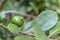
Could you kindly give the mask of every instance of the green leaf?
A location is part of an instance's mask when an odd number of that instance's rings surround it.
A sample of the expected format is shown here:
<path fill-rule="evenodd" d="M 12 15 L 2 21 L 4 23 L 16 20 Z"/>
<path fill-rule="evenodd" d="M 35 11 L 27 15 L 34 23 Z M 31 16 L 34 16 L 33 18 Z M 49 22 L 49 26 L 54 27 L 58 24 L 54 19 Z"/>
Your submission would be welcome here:
<path fill-rule="evenodd" d="M 8 16 L 6 14 L 2 13 L 0 17 L 0 23 L 4 23 L 2 24 L 7 25 L 7 22 L 8 24 L 6 17 Z"/>
<path fill-rule="evenodd" d="M 14 9 L 14 5 L 12 4 L 10 0 L 8 0 L 5 5 L 4 4 L 3 10 L 10 10 Z"/>
<path fill-rule="evenodd" d="M 38 13 L 38 7 L 32 2 L 30 2 L 30 5 L 32 8 L 33 9 L 37 12 L 35 13 Z"/>
<path fill-rule="evenodd" d="M 22 35 L 24 36 L 17 36 L 13 39 L 16 40 L 31 40 L 31 38 L 30 37 L 25 35 L 26 36 Z"/>
<path fill-rule="evenodd" d="M 59 20 L 56 25 L 55 27 L 50 30 L 48 38 L 49 37 L 51 37 L 52 36 L 60 33 L 60 20 Z"/>
<path fill-rule="evenodd" d="M 36 40 L 36 38 L 35 37 L 31 37 L 30 40 Z"/>
<path fill-rule="evenodd" d="M 32 11 L 32 7 L 27 7 L 27 12 L 31 12 Z"/>
<path fill-rule="evenodd" d="M 33 31 L 32 27 L 34 24 L 34 22 L 32 21 L 27 22 L 24 26 L 24 30 L 28 32 L 32 32 Z"/>
<path fill-rule="evenodd" d="M 36 36 L 36 39 L 39 40 L 48 40 L 48 39 L 45 33 L 42 31 L 40 26 L 36 25 L 32 28 L 34 28 L 34 32 Z"/>
<path fill-rule="evenodd" d="M 46 11 L 41 12 L 39 16 L 36 18 L 35 23 L 36 25 L 40 25 L 41 29 L 44 31 L 48 30 L 55 26 L 56 22 L 57 24 L 58 17 L 57 13 L 54 11 L 50 10 L 46 10 Z"/>
<path fill-rule="evenodd" d="M 10 23 L 7 28 L 10 30 L 8 31 L 11 31 L 13 33 L 19 33 L 20 31 L 20 29 L 14 24 Z"/>

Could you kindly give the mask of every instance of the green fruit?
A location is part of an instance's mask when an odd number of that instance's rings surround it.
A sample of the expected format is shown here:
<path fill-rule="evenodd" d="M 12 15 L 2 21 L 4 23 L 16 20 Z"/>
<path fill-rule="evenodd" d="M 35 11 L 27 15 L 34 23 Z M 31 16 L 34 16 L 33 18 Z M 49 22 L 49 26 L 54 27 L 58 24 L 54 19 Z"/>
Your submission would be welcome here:
<path fill-rule="evenodd" d="M 20 27 L 21 26 L 23 25 L 24 21 L 23 17 L 19 16 L 14 16 L 11 21 L 12 23 Z"/>

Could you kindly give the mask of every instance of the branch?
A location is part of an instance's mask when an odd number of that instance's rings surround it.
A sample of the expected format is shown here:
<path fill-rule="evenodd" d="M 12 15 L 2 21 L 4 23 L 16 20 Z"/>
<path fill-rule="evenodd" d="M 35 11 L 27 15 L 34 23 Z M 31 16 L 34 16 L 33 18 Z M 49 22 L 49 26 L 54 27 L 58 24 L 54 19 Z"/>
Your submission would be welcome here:
<path fill-rule="evenodd" d="M 24 35 L 28 35 L 33 37 L 37 36 L 31 33 L 25 32 L 20 31 L 20 33 Z M 0 24 L 0 28 L 1 27 L 5 29 L 8 29 L 7 26 L 6 26 L 2 24 Z M 55 40 L 53 39 L 48 39 L 51 40 Z"/>
<path fill-rule="evenodd" d="M 22 13 L 18 11 L 14 10 L 9 10 L 7 11 L 2 11 L 0 15 L 1 16 L 3 14 L 10 14 L 8 13 L 14 14 L 16 14 L 26 17 L 30 18 L 28 17 L 32 18 L 36 18 L 36 16 L 27 14 L 26 13 Z"/>
<path fill-rule="evenodd" d="M 7 26 L 6 26 L 1 23 L 0 26 L 1 27 L 5 29 L 8 29 Z"/>
<path fill-rule="evenodd" d="M 0 9 L 3 9 L 4 4 L 8 1 L 7 0 L 3 0 L 1 4 L 0 5 Z"/>
<path fill-rule="evenodd" d="M 18 32 L 24 35 L 28 35 L 34 37 L 35 37 L 35 35 L 31 33 L 19 31 L 21 32 Z M 1 27 L 5 29 L 8 29 L 7 26 L 6 26 L 2 24 L 0 24 L 0 28 Z"/>
<path fill-rule="evenodd" d="M 24 35 L 28 35 L 33 37 L 37 36 L 33 34 L 32 33 L 24 32 L 21 31 L 20 33 Z"/>

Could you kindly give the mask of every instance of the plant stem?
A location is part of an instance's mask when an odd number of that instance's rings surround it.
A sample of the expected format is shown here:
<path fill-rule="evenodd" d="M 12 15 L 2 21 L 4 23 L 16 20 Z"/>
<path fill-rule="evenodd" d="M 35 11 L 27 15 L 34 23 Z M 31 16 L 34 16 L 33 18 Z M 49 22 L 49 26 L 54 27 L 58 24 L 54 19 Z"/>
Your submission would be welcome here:
<path fill-rule="evenodd" d="M 0 10 L 4 9 L 3 8 L 3 7 L 7 1 L 8 0 L 3 0 L 1 4 L 0 5 Z"/>

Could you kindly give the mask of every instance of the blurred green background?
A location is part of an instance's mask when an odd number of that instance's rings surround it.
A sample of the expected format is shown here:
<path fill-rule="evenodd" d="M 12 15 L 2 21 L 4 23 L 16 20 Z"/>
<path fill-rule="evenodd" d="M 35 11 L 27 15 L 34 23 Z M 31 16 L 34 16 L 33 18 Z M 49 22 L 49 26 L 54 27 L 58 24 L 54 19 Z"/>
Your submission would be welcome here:
<path fill-rule="evenodd" d="M 25 20 L 25 23 L 27 23 L 28 25 L 26 25 L 27 26 L 30 25 L 31 26 L 32 25 L 32 22 L 30 20 L 33 20 L 35 17 L 37 17 L 42 11 L 50 9 L 50 10 L 53 10 L 56 11 L 60 15 L 60 0 L 7 0 L 7 2 L 3 6 L 2 8 L 0 8 L 0 23 L 1 23 L 7 26 L 8 23 L 9 23 L 12 17 L 16 15 L 20 15 L 24 17 Z M 12 40 L 14 36 L 12 36 L 12 39 L 10 38 L 11 35 L 8 33 L 8 30 L 4 29 L 0 27 L 0 40 Z M 3 0 L 0 0 L 0 4 L 2 4 Z M 32 29 L 27 32 L 31 32 L 32 31 Z M 8 12 L 12 12 L 8 14 Z M 28 21 L 30 24 L 27 23 Z M 7 13 L 7 14 L 6 13 Z M 29 21 L 30 21 L 30 22 Z M 31 25 L 30 25 L 31 24 Z M 24 25 L 23 25 L 24 26 Z M 28 30 L 28 29 L 27 29 Z"/>

